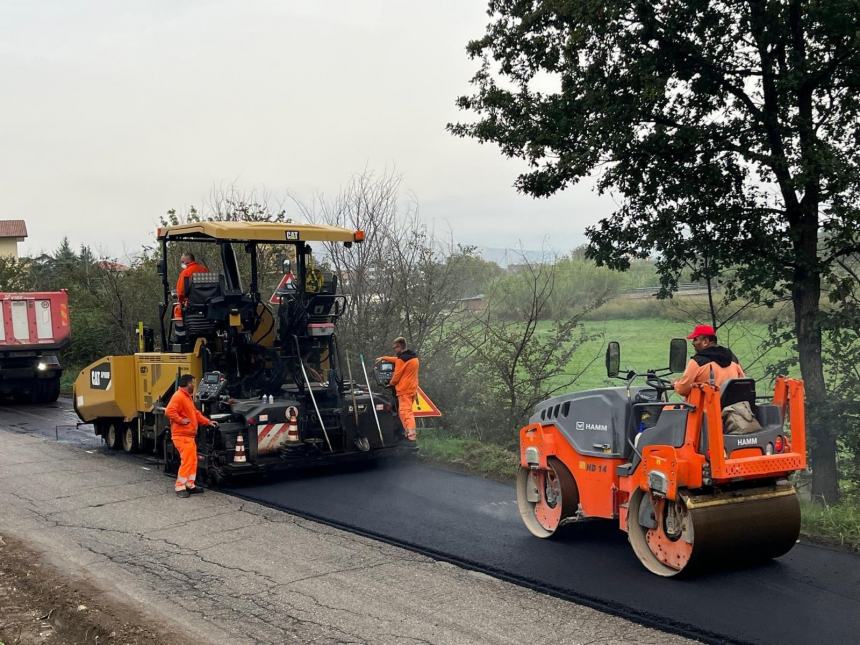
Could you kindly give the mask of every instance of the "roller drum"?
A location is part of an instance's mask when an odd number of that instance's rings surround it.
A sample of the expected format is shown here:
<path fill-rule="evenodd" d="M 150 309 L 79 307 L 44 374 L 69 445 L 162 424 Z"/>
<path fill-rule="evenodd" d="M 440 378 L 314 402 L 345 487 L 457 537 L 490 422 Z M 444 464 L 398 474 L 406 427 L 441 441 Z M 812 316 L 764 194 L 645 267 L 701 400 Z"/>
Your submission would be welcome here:
<path fill-rule="evenodd" d="M 709 568 L 731 562 L 751 562 L 767 560 L 784 555 L 795 545 L 800 533 L 800 506 L 796 495 L 793 490 L 788 494 L 782 494 L 776 497 L 752 499 L 736 502 L 693 508 L 691 512 L 694 530 L 694 542 L 693 557 L 690 564 L 693 568 Z"/>
<path fill-rule="evenodd" d="M 628 531 L 631 546 L 647 569 L 659 575 L 671 576 L 696 570 L 721 568 L 779 557 L 789 551 L 797 541 L 800 529 L 800 506 L 792 486 L 775 486 L 706 495 L 683 494 L 674 502 L 637 490 L 631 498 Z"/>

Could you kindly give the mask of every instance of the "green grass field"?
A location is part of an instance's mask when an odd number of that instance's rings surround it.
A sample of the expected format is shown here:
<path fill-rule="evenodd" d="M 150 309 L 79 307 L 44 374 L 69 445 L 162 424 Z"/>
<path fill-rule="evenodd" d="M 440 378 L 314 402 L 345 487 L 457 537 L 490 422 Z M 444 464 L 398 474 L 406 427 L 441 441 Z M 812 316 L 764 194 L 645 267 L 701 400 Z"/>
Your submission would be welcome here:
<path fill-rule="evenodd" d="M 572 389 L 585 389 L 615 385 L 619 382 L 606 378 L 604 358 L 607 343 L 613 339 L 621 343 L 621 365 L 623 370 L 633 369 L 640 373 L 651 368 L 667 368 L 669 361 L 669 341 L 675 337 L 685 338 L 691 329 L 691 325 L 663 319 L 650 318 L 638 320 L 587 321 L 582 324 L 585 333 L 596 338 L 585 343 L 578 349 L 567 369 L 568 374 L 583 373 Z M 736 325 L 730 330 L 720 334 L 720 344 L 730 347 L 735 352 L 748 375 L 754 378 L 762 378 L 766 366 L 789 357 L 793 350 L 788 347 L 771 348 L 765 352 L 760 348 L 768 342 L 767 325 L 755 322 L 744 322 Z M 539 330 L 549 329 L 549 323 L 540 323 Z"/>

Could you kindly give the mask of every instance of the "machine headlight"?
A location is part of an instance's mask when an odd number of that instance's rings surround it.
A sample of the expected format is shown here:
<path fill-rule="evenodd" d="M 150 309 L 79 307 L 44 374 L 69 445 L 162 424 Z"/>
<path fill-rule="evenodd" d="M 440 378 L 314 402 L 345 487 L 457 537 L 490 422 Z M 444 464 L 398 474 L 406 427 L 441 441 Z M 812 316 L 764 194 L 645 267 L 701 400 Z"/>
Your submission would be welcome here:
<path fill-rule="evenodd" d="M 525 449 L 525 459 L 527 463 L 531 466 L 538 467 L 540 460 L 539 451 L 537 447 L 532 446 Z"/>
<path fill-rule="evenodd" d="M 37 369 L 40 371 L 45 371 L 48 367 L 47 363 L 43 362 L 39 362 L 37 365 Z"/>

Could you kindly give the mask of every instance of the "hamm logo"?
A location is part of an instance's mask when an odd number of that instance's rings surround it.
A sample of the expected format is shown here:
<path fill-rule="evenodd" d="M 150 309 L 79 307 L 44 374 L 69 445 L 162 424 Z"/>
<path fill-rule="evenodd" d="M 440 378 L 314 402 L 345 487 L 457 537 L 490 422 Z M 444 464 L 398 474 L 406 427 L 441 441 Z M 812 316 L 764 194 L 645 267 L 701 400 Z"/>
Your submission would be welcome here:
<path fill-rule="evenodd" d="M 608 425 L 604 424 L 588 423 L 581 421 L 576 421 L 575 427 L 577 431 L 600 431 L 604 432 L 608 431 Z"/>
<path fill-rule="evenodd" d="M 742 438 L 738 439 L 737 444 L 739 446 L 749 446 L 758 444 L 758 438 L 754 437 L 748 438 Z"/>

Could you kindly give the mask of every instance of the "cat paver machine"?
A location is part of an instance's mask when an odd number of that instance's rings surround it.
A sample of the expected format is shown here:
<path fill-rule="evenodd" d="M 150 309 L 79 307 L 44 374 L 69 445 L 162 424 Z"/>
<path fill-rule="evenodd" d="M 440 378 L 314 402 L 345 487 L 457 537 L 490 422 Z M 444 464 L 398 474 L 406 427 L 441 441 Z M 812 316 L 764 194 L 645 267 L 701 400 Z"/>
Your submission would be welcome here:
<path fill-rule="evenodd" d="M 133 355 L 107 356 L 82 369 L 74 385 L 74 407 L 81 420 L 91 423 L 110 448 L 131 452 L 144 449 L 162 456 L 168 469 L 178 465 L 164 411 L 181 374 L 190 373 L 198 379 L 195 399 L 199 408 L 220 426 L 202 428 L 198 436 L 201 475 L 213 483 L 229 478 L 353 457 L 379 456 L 396 450 L 404 436 L 389 389 L 371 383 L 363 358 L 355 370 L 344 362 L 335 327 L 348 302 L 337 290 L 337 275 L 314 268 L 309 242 L 342 243 L 348 247 L 363 241 L 364 232 L 330 226 L 258 222 L 201 222 L 159 228 L 158 237 L 162 252 L 159 267 L 163 288 L 160 337 L 162 351 L 154 351 L 154 332 L 141 329 L 141 351 Z M 186 278 L 184 302 L 176 302 L 171 293 L 167 262 L 169 246 L 179 245 L 180 250 L 197 243 L 214 244 L 220 265 Z M 260 295 L 257 247 L 285 244 L 286 266 L 293 279 L 283 281 L 278 304 L 271 307 Z M 240 267 L 244 267 L 248 285 L 244 287 Z"/>
<path fill-rule="evenodd" d="M 800 508 L 789 475 L 806 467 L 803 381 L 779 376 L 771 397 L 757 397 L 754 379 L 734 379 L 720 385 L 698 382 L 684 402 L 671 401 L 672 382 L 664 378 L 669 372 L 682 372 L 686 364 L 686 342 L 675 338 L 670 353 L 670 368 L 638 374 L 633 370 L 619 376 L 620 347 L 610 342 L 607 352 L 608 376 L 625 380 L 623 387 L 601 388 L 556 396 L 538 404 L 528 424 L 520 430 L 520 468 L 517 485 L 518 509 L 527 528 L 535 537 L 550 538 L 565 524 L 600 518 L 617 521 L 643 565 L 656 575 L 671 576 L 697 569 L 777 557 L 789 551 L 799 538 Z M 723 411 L 738 404 L 747 405 L 758 421 L 742 433 L 728 433 L 723 421 Z M 633 382 L 644 376 L 644 386 Z"/>

